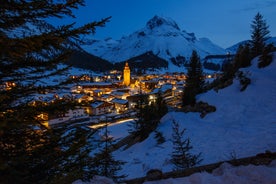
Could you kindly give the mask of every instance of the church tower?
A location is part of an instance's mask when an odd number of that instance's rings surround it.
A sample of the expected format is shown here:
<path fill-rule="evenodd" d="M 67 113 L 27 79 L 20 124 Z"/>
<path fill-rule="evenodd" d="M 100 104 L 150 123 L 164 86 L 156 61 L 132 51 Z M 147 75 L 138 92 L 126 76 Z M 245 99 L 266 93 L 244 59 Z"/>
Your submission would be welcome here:
<path fill-rule="evenodd" d="M 126 62 L 124 69 L 124 79 L 123 84 L 127 86 L 131 85 L 130 84 L 130 69 L 128 65 L 128 62 Z"/>

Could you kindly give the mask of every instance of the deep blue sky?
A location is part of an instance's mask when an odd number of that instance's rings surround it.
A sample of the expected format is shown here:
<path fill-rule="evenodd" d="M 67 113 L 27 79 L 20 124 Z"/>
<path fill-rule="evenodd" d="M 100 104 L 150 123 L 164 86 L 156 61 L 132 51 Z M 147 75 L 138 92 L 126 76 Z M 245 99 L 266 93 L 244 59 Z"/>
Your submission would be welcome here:
<path fill-rule="evenodd" d="M 111 36 L 114 39 L 119 39 L 123 36 L 129 35 L 135 31 L 144 27 L 147 21 L 155 15 L 158 15 L 171 18 L 176 21 L 180 28 L 188 32 L 194 32 L 197 38 L 206 37 L 220 46 L 225 48 L 245 39 L 250 39 L 250 25 L 257 12 L 261 13 L 269 26 L 270 34 L 272 36 L 276 36 L 276 0 L 86 0 L 86 6 L 75 11 L 76 19 L 72 20 L 63 20 L 63 22 L 68 23 L 74 21 L 79 25 L 106 17 L 112 16 L 111 20 L 107 23 L 105 27 L 97 29 L 96 34 L 92 36 L 97 39 L 103 39 Z"/>

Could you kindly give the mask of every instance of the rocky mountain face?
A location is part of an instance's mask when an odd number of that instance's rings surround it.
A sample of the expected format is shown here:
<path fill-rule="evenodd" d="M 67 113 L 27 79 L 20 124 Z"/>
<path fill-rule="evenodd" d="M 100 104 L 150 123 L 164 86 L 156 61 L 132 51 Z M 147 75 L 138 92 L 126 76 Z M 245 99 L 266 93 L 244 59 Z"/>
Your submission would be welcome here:
<path fill-rule="evenodd" d="M 147 53 L 151 53 L 160 59 L 167 60 L 169 69 L 172 64 L 174 68 L 184 66 L 185 62 L 189 59 L 193 50 L 197 51 L 201 58 L 203 58 L 208 55 L 221 54 L 227 53 L 224 49 L 211 42 L 208 38 L 197 38 L 194 33 L 189 33 L 180 29 L 176 22 L 171 19 L 158 16 L 155 16 L 146 23 L 145 27 L 127 36 L 123 37 L 119 40 L 114 40 L 110 38 L 103 40 L 93 40 L 90 45 L 82 46 L 84 50 L 91 54 L 114 63 L 123 62 L 139 56 L 143 56 Z M 141 57 L 139 57 L 139 58 L 141 62 Z"/>

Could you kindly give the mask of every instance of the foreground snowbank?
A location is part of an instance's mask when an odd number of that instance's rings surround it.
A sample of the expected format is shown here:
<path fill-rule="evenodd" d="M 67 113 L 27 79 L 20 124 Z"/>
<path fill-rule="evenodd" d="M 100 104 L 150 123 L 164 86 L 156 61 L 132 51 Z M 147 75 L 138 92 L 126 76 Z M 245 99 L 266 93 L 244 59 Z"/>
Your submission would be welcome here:
<path fill-rule="evenodd" d="M 78 180 L 72 183 L 73 184 L 116 184 L 110 179 L 105 177 L 99 176 L 94 176 L 93 180 L 87 181 L 89 182 L 84 182 L 80 180 Z"/>
<path fill-rule="evenodd" d="M 259 183 L 272 184 L 276 183 L 276 161 L 274 160 L 270 165 L 266 166 L 258 166 L 252 165 L 235 167 L 227 163 L 223 163 L 220 167 L 216 169 L 211 173 L 204 172 L 200 173 L 196 173 L 190 176 L 181 178 L 172 178 L 164 180 L 146 182 L 143 184 L 183 184 L 181 183 L 190 184 L 214 184 L 212 183 L 221 184 L 246 184 Z"/>
<path fill-rule="evenodd" d="M 255 183 L 276 184 L 276 159 L 272 163 L 267 166 L 261 165 L 257 166 L 253 165 L 235 167 L 227 163 L 223 163 L 220 167 L 216 169 L 211 173 L 204 172 L 192 174 L 191 176 L 180 178 L 172 178 L 163 180 L 151 181 L 144 182 L 144 184 L 183 184 L 181 183 L 190 184 L 214 184 L 212 183 L 221 184 L 250 184 Z M 72 183 L 74 184 L 115 184 L 113 181 L 105 177 L 95 176 L 95 178 L 89 182 L 83 182 L 79 180 Z"/>

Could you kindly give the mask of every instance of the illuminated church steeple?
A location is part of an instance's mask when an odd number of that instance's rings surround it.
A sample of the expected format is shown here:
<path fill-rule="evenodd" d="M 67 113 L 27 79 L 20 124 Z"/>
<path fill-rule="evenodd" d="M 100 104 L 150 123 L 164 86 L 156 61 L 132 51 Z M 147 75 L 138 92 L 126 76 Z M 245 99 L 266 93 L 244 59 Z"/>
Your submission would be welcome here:
<path fill-rule="evenodd" d="M 124 79 L 123 84 L 127 86 L 131 85 L 130 84 L 130 69 L 128 65 L 128 62 L 126 62 L 124 69 Z"/>

